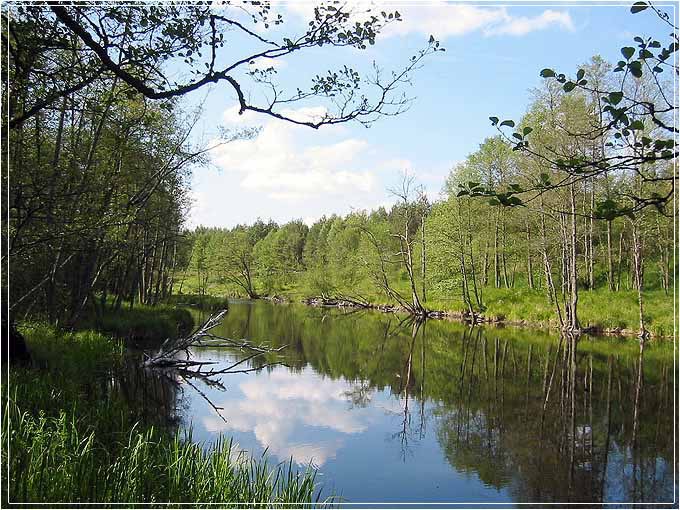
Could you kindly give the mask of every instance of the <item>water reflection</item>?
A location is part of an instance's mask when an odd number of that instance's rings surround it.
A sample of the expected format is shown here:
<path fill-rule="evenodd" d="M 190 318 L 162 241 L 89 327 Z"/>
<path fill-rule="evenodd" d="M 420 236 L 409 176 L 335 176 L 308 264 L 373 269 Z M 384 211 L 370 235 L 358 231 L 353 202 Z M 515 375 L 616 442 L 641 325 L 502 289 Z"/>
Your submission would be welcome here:
<path fill-rule="evenodd" d="M 187 403 L 183 396 L 183 388 L 179 379 L 163 373 L 140 368 L 141 358 L 141 352 L 129 352 L 125 359 L 123 366 L 110 381 L 110 390 L 122 396 L 134 409 L 134 413 L 146 422 L 169 429 L 173 431 L 178 427 L 184 414 L 188 411 Z"/>
<path fill-rule="evenodd" d="M 352 501 L 547 502 L 664 502 L 673 501 L 674 368 L 672 346 L 653 342 L 641 350 L 635 341 L 568 337 L 562 339 L 536 331 L 473 328 L 435 320 L 424 324 L 401 321 L 389 315 L 370 313 L 345 314 L 336 310 L 258 303 L 233 305 L 218 334 L 276 346 L 288 344 L 284 356 L 287 367 L 269 367 L 256 374 L 239 374 L 223 380 L 227 389 L 201 388 L 224 409 L 225 423 L 199 398 L 185 391 L 184 427 L 193 426 L 195 438 L 211 442 L 219 432 L 233 436 L 243 448 L 257 453 L 265 450 L 282 462 L 291 458 L 300 465 L 312 462 L 320 467 L 322 480 Z M 238 352 L 197 349 L 192 355 L 230 363 L 245 356 Z M 248 363 L 265 365 L 266 357 Z"/>
<path fill-rule="evenodd" d="M 343 380 L 320 379 L 310 368 L 297 373 L 277 370 L 260 377 L 252 378 L 241 382 L 224 395 L 220 402 L 221 407 L 228 411 L 226 423 L 212 416 L 202 417 L 202 423 L 209 432 L 253 432 L 262 448 L 269 446 L 269 451 L 280 459 L 292 458 L 297 464 L 313 463 L 319 467 L 332 457 L 346 440 L 346 436 L 362 432 L 367 428 L 370 417 L 366 412 L 358 412 L 348 408 L 346 394 L 350 385 Z M 302 429 L 306 431 L 304 435 L 308 438 L 315 434 L 316 441 L 312 442 L 299 436 Z"/>

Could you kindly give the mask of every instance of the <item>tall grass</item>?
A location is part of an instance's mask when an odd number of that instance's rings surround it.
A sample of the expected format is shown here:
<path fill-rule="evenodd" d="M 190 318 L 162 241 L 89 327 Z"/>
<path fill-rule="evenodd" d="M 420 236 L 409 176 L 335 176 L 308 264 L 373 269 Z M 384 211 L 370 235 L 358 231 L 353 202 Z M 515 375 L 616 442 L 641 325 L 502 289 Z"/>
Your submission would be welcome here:
<path fill-rule="evenodd" d="M 315 482 L 315 473 L 311 468 L 299 473 L 291 463 L 270 466 L 265 458 L 256 459 L 237 449 L 231 441 L 220 440 L 210 450 L 177 435 L 173 439 L 153 428 L 143 429 L 137 426 L 128 431 L 125 440 L 115 445 L 101 443 L 95 432 L 84 432 L 73 415 L 63 412 L 58 417 L 34 416 L 24 411 L 12 400 L 7 403 L 3 417 L 3 429 L 11 431 L 9 451 L 5 452 L 4 464 L 9 466 L 9 479 L 5 484 L 10 502 L 154 502 L 203 503 L 255 502 L 265 505 L 272 503 L 298 503 L 318 501 L 319 495 Z"/>
<path fill-rule="evenodd" d="M 142 421 L 134 406 L 125 401 L 119 392 L 113 391 L 110 382 L 121 365 L 123 353 L 121 342 L 96 332 L 64 333 L 42 324 L 24 325 L 22 329 L 38 367 L 14 367 L 10 370 L 3 416 L 3 467 L 3 503 L 74 502 L 106 503 L 123 502 L 224 503 L 255 502 L 267 507 L 279 503 L 313 503 L 321 497 L 313 469 L 298 471 L 292 463 L 271 465 L 266 457 L 255 458 L 240 450 L 229 440 L 221 439 L 210 447 L 192 442 L 192 438 Z"/>

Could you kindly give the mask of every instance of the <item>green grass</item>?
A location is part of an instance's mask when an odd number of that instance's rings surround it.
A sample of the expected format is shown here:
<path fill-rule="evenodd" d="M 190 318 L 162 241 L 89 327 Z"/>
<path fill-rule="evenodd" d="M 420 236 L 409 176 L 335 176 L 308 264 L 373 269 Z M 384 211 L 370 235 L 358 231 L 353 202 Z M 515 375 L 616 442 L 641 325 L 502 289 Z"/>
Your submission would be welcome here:
<path fill-rule="evenodd" d="M 189 311 L 184 308 L 166 304 L 152 306 L 136 304 L 131 310 L 128 304 L 124 303 L 120 309 L 116 310 L 109 305 L 104 307 L 99 318 L 92 314 L 79 322 L 78 328 L 82 330 L 95 330 L 104 332 L 115 337 L 138 343 L 159 343 L 168 338 L 173 338 L 190 332 L 194 326 L 194 320 Z"/>
<path fill-rule="evenodd" d="M 192 442 L 190 437 L 181 437 L 140 418 L 134 410 L 110 384 L 111 378 L 124 361 L 121 341 L 93 331 L 65 333 L 41 324 L 28 324 L 21 328 L 38 367 L 14 367 L 10 370 L 3 416 L 3 441 L 9 440 L 9 449 L 3 448 L 3 465 L 10 468 L 2 470 L 4 502 L 134 502 L 223 503 L 256 502 L 266 507 L 279 503 L 309 503 L 318 499 L 320 492 L 315 483 L 315 470 L 298 471 L 292 464 L 271 465 L 265 457 L 253 458 L 226 439 L 221 439 L 210 447 Z"/>
<path fill-rule="evenodd" d="M 484 315 L 491 318 L 501 318 L 514 322 L 525 322 L 543 327 L 556 327 L 558 323 L 554 306 L 549 303 L 544 290 L 521 287 L 509 289 L 486 287 L 481 289 L 483 301 L 486 308 Z M 578 312 L 582 325 L 602 329 L 622 329 L 637 331 L 639 327 L 637 292 L 632 290 L 623 290 L 615 292 L 600 288 L 591 291 L 580 290 Z M 673 334 L 673 306 L 672 295 L 667 295 L 661 290 L 648 290 L 643 292 L 644 314 L 647 329 L 656 336 L 669 336 Z M 462 312 L 466 310 L 465 304 L 457 291 L 449 292 L 430 288 L 428 292 L 428 299 L 425 304 L 428 309 L 450 312 Z M 304 274 L 296 280 L 276 289 L 276 294 L 293 301 L 298 301 L 316 294 L 308 287 Z M 348 295 L 360 296 L 370 302 L 380 304 L 388 303 L 393 304 L 390 299 L 380 292 L 368 281 L 362 281 L 350 291 L 343 291 Z M 237 290 L 216 282 L 210 282 L 206 293 L 222 296 L 238 294 Z M 406 279 L 395 283 L 396 288 L 405 295 L 410 295 Z M 195 289 L 196 279 L 188 275 L 184 285 L 187 290 Z"/>
<path fill-rule="evenodd" d="M 125 440 L 115 445 L 103 444 L 96 433 L 81 430 L 81 423 L 70 414 L 63 412 L 57 417 L 33 416 L 23 411 L 13 400 L 5 408 L 3 425 L 12 431 L 8 458 L 10 474 L 8 487 L 10 502 L 166 502 L 191 503 L 259 502 L 264 504 L 312 502 L 318 494 L 313 469 L 297 472 L 291 464 L 270 466 L 266 458 L 256 459 L 240 451 L 229 441 L 220 440 L 210 450 L 177 436 L 170 438 L 152 428 L 129 430 Z"/>

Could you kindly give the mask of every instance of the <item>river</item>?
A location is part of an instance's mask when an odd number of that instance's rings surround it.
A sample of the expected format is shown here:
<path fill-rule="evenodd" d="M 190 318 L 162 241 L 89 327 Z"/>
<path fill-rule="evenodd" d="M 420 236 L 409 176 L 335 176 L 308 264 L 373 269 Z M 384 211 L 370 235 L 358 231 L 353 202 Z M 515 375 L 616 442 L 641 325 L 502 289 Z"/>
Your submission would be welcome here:
<path fill-rule="evenodd" d="M 390 314 L 254 302 L 235 301 L 215 334 L 276 347 L 286 345 L 279 357 L 271 354 L 245 362 L 239 369 L 280 361 L 257 372 L 222 375 L 223 388 L 194 383 L 214 405 L 223 408 L 219 415 L 199 392 L 187 386 L 175 396 L 179 426 L 192 432 L 192 439 L 209 445 L 221 434 L 232 437 L 240 447 L 258 456 L 265 451 L 273 462 L 292 461 L 302 469 L 310 463 L 319 469 L 318 482 L 323 485 L 323 495 L 334 494 L 349 502 L 537 503 L 542 502 L 672 502 L 674 493 L 674 350 L 671 341 L 648 342 L 643 357 L 634 339 L 580 337 L 573 353 L 568 342 L 551 333 L 527 329 L 474 327 L 443 320 L 417 325 Z M 247 356 L 243 352 L 221 348 L 196 348 L 191 354 L 195 359 L 218 361 L 223 368 Z"/>

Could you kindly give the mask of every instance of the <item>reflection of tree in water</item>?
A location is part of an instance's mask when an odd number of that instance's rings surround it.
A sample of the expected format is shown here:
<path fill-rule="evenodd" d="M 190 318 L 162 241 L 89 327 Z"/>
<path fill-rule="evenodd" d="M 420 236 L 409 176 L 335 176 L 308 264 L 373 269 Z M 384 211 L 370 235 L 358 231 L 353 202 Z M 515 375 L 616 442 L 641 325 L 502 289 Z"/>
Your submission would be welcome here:
<path fill-rule="evenodd" d="M 347 391 L 343 392 L 343 396 L 347 399 L 350 409 L 357 408 L 365 408 L 370 404 L 373 391 L 369 381 L 361 380 L 351 383 L 351 389 Z"/>
<path fill-rule="evenodd" d="M 397 376 L 399 380 L 398 398 L 402 408 L 401 417 L 401 428 L 390 437 L 394 440 L 398 440 L 401 449 L 400 455 L 403 462 L 412 453 L 410 446 L 414 442 L 421 440 L 425 437 L 425 422 L 426 424 L 424 391 L 425 377 L 425 367 L 426 321 L 414 320 L 400 323 L 399 327 L 407 327 L 410 321 L 411 334 L 408 352 L 402 370 Z M 419 335 L 420 337 L 421 355 L 420 376 L 418 383 L 414 370 L 414 354 Z M 412 422 L 413 408 L 415 404 L 418 411 L 418 420 L 415 428 Z M 414 390 L 418 387 L 420 398 L 414 397 Z"/>
<path fill-rule="evenodd" d="M 544 353 L 535 352 L 532 345 L 523 354 L 510 345 L 483 339 L 480 351 L 484 361 L 476 373 L 472 364 L 460 366 L 460 391 L 455 403 L 440 404 L 435 412 L 440 419 L 437 435 L 449 462 L 460 471 L 476 473 L 483 482 L 498 489 L 508 486 L 516 501 L 534 502 L 647 501 L 672 500 L 671 456 L 660 457 L 658 451 L 662 428 L 669 434 L 672 418 L 664 415 L 668 400 L 667 366 L 663 366 L 661 380 L 646 389 L 640 369 L 643 365 L 642 348 L 632 367 L 611 354 L 606 360 L 604 380 L 596 380 L 593 354 L 578 354 L 579 338 L 567 337 L 556 346 L 548 345 Z M 648 426 L 654 425 L 655 437 L 642 441 L 635 437 L 638 422 L 643 413 L 647 416 L 656 415 L 656 420 L 645 420 Z M 613 406 L 617 401 L 621 407 L 617 413 Z M 672 455 L 668 447 L 664 453 Z"/>
<path fill-rule="evenodd" d="M 115 374 L 111 381 L 111 390 L 122 395 L 127 402 L 135 410 L 137 415 L 147 422 L 174 430 L 179 426 L 183 412 L 188 410 L 188 402 L 184 399 L 181 386 L 178 381 L 174 383 L 166 377 L 151 370 L 140 368 L 139 356 L 133 354 L 127 357 L 123 369 Z"/>
<path fill-rule="evenodd" d="M 672 499 L 673 375 L 672 358 L 656 348 L 642 356 L 630 341 L 592 341 L 586 337 L 557 339 L 542 332 L 480 328 L 434 320 L 418 326 L 389 315 L 367 313 L 347 314 L 339 310 L 289 306 L 272 306 L 264 304 L 231 309 L 226 327 L 242 329 L 247 322 L 247 338 L 276 346 L 288 343 L 285 362 L 300 371 L 309 365 L 321 375 L 356 382 L 346 397 L 355 406 L 369 405 L 372 392 L 387 389 L 401 404 L 393 442 L 404 461 L 427 432 L 435 433 L 449 462 L 458 471 L 473 473 L 489 486 L 509 490 L 517 501 L 648 501 Z"/>

